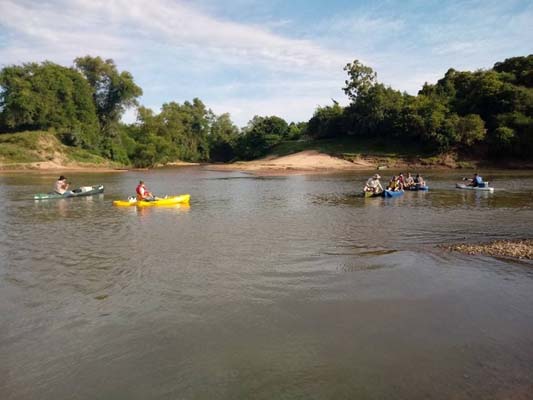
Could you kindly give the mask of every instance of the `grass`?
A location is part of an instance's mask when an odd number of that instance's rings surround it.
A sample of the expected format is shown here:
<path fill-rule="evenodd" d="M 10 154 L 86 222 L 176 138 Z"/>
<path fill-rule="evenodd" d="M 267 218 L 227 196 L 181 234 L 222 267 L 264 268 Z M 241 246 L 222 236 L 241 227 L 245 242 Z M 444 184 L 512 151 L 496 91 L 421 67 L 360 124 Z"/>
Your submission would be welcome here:
<path fill-rule="evenodd" d="M 26 163 L 40 161 L 44 161 L 44 160 L 32 153 L 27 151 L 26 149 L 15 144 L 11 143 L 1 142 L 0 140 L 0 161 L 7 163 Z"/>
<path fill-rule="evenodd" d="M 0 161 L 6 163 L 24 163 L 44 161 L 44 158 L 38 154 L 39 144 L 43 137 L 52 134 L 48 132 L 37 131 L 33 132 L 22 132 L 10 134 L 0 134 Z"/>
<path fill-rule="evenodd" d="M 60 159 L 67 163 L 82 163 L 94 165 L 108 165 L 111 163 L 104 158 L 81 148 L 65 146 L 59 140 L 53 131 L 27 131 L 15 133 L 0 134 L 0 163 L 7 164 L 18 164 L 25 163 L 40 162 L 52 160 L 59 155 Z"/>

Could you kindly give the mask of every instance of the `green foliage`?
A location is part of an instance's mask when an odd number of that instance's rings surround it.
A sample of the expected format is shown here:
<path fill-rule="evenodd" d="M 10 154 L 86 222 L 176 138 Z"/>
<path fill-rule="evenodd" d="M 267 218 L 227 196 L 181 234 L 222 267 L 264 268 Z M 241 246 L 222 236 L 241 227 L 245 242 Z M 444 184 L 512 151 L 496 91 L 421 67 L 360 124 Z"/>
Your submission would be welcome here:
<path fill-rule="evenodd" d="M 60 157 L 68 162 L 78 162 L 94 164 L 105 164 L 109 161 L 94 153 L 79 147 L 68 147 L 63 145 L 59 142 L 57 133 L 52 130 L 50 131 L 28 131 L 16 133 L 0 134 L 0 162 L 9 164 L 12 163 L 25 163 L 45 161 L 52 159 L 56 155 L 60 155 Z"/>
<path fill-rule="evenodd" d="M 87 56 L 75 59 L 75 68 L 67 68 L 48 62 L 5 67 L 0 72 L 0 132 L 12 132 L 16 130 L 53 130 L 74 157 L 90 159 L 98 154 L 119 163 L 147 167 L 177 160 L 227 162 L 236 159 L 254 159 L 280 149 L 309 148 L 309 138 L 324 144 L 330 140 L 345 144 L 352 140 L 362 143 L 372 143 L 372 148 L 394 144 L 406 151 L 417 148 L 430 153 L 452 150 L 480 154 L 484 152 L 493 157 L 533 158 L 533 54 L 526 57 L 514 57 L 495 64 L 493 69 L 470 72 L 451 69 L 435 84 L 425 84 L 416 97 L 379 84 L 375 71 L 355 60 L 344 67 L 348 77 L 343 88 L 350 101 L 348 107 L 341 107 L 336 101 L 331 105 L 317 108 L 309 122 L 290 123 L 276 116 L 255 116 L 241 132 L 232 122 L 228 113 L 217 116 L 198 99 L 181 104 L 174 102 L 165 103 L 158 114 L 145 107 L 138 107 L 138 123 L 125 125 L 119 121 L 127 107 L 137 106 L 137 98 L 143 93 L 128 71 L 119 72 L 112 60 Z M 39 157 L 39 139 L 27 133 L 19 137 L 0 135 L 7 139 L 1 141 L 0 158 L 22 160 Z M 28 158 L 19 150 L 23 147 L 35 153 Z M 346 155 L 346 151 L 339 150 L 338 154 Z"/>
<path fill-rule="evenodd" d="M 145 167 L 176 160 L 191 161 L 195 162 L 209 159 L 209 144 L 208 137 L 212 121 L 214 116 L 198 98 L 192 101 L 179 104 L 174 102 L 166 103 L 162 106 L 161 112 L 157 115 L 150 109 L 143 107 L 138 108 L 138 125 L 131 128 L 123 132 L 130 138 L 122 143 L 129 149 L 127 152 L 130 158 L 136 166 Z M 136 142 L 136 146 L 132 146 L 132 141 Z"/>
<path fill-rule="evenodd" d="M 490 155 L 504 155 L 531 158 L 533 153 L 533 90 L 532 86 L 533 66 L 533 54 L 526 57 L 515 57 L 496 64 L 493 69 L 485 71 L 463 72 L 449 69 L 443 78 L 433 85 L 426 83 L 416 97 L 389 88 L 377 82 L 375 71 L 356 60 L 345 67 L 348 77 L 344 91 L 352 102 L 346 109 L 338 106 L 319 107 L 308 123 L 308 132 L 312 137 L 319 138 L 351 135 L 363 138 L 401 139 L 408 146 L 415 143 L 424 145 L 428 150 L 446 151 L 451 150 L 474 152 L 478 154 L 488 149 Z"/>
<path fill-rule="evenodd" d="M 211 125 L 210 133 L 208 138 L 210 154 L 210 160 L 217 162 L 227 162 L 233 160 L 236 156 L 236 147 L 238 139 L 239 130 L 232 122 L 228 113 L 226 113 L 214 118 Z"/>
<path fill-rule="evenodd" d="M 376 84 L 377 78 L 377 74 L 369 67 L 364 65 L 355 59 L 352 63 L 348 63 L 344 68 L 350 78 L 345 81 L 345 86 L 343 89 L 345 93 L 352 101 L 356 101 L 357 97 L 363 96 Z"/>
<path fill-rule="evenodd" d="M 105 135 L 110 136 L 115 136 L 117 132 L 117 125 L 119 120 L 126 108 L 137 105 L 137 98 L 142 95 L 142 89 L 134 83 L 133 76 L 127 71 L 119 72 L 111 59 L 104 60 L 99 57 L 86 56 L 75 59 L 75 64 L 77 68 L 85 77 L 91 88 L 95 106 L 101 128 Z"/>
<path fill-rule="evenodd" d="M 239 136 L 236 147 L 236 151 L 239 158 L 246 159 L 251 159 L 258 158 L 265 155 L 272 147 L 288 137 L 289 131 L 289 127 L 286 121 L 279 117 L 273 116 L 265 117 L 255 116 L 249 122 L 247 126 L 244 130 L 243 135 Z"/>
<path fill-rule="evenodd" d="M 291 122 L 288 127 L 288 139 L 291 140 L 298 140 L 302 138 L 306 133 L 307 131 L 308 123 L 306 122 L 302 122 L 294 123 L 296 122 Z"/>
<path fill-rule="evenodd" d="M 309 121 L 306 128 L 306 131 L 310 137 L 317 139 L 329 138 L 341 136 L 345 131 L 346 120 L 344 114 L 344 110 L 336 101 L 332 106 L 318 107 L 315 111 L 313 116 Z"/>
<path fill-rule="evenodd" d="M 503 73 L 508 73 L 503 78 L 513 84 L 518 85 L 525 86 L 529 88 L 533 88 L 533 55 L 529 55 L 526 57 L 515 57 L 507 59 L 502 62 L 498 62 L 494 65 L 493 69 L 498 72 Z"/>
<path fill-rule="evenodd" d="M 91 89 L 83 77 L 77 71 L 48 62 L 42 64 L 32 63 L 19 66 L 9 66 L 2 69 L 0 73 L 0 130 L 5 131 L 36 130 L 45 130 L 53 128 L 65 135 L 71 143 L 88 148 L 96 148 L 98 141 L 98 123 L 91 94 Z"/>
<path fill-rule="evenodd" d="M 484 122 L 479 115 L 475 114 L 470 114 L 463 117 L 459 117 L 455 123 L 456 140 L 462 145 L 466 147 L 470 147 L 477 142 L 482 141 L 485 137 L 486 131 Z"/>

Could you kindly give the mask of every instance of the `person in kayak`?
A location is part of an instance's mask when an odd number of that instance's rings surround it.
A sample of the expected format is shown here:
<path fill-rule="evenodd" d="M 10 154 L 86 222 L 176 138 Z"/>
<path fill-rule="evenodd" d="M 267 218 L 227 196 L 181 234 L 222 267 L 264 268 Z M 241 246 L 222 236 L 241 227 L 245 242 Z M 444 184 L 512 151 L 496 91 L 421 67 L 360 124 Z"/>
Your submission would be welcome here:
<path fill-rule="evenodd" d="M 391 180 L 388 185 L 387 190 L 392 191 L 399 191 L 403 190 L 403 184 L 402 184 L 397 176 L 393 176 Z"/>
<path fill-rule="evenodd" d="M 423 178 L 420 174 L 417 174 L 414 180 L 416 187 L 422 187 L 426 186 L 425 182 Z"/>
<path fill-rule="evenodd" d="M 54 192 L 62 195 L 68 192 L 69 185 L 66 180 L 66 176 L 61 175 L 55 183 L 54 186 Z"/>
<path fill-rule="evenodd" d="M 404 178 L 403 172 L 400 172 L 399 176 L 397 178 L 399 183 L 401 184 L 402 188 L 405 188 L 405 176 Z"/>
<path fill-rule="evenodd" d="M 483 180 L 481 176 L 477 173 L 476 172 L 468 185 L 468 186 L 477 187 L 481 186 L 481 185 L 483 182 Z"/>
<path fill-rule="evenodd" d="M 156 200 L 156 198 L 146 187 L 144 181 L 141 180 L 136 188 L 137 200 L 140 201 L 152 201 Z"/>
<path fill-rule="evenodd" d="M 381 178 L 379 174 L 376 174 L 369 178 L 363 190 L 365 192 L 371 192 L 377 194 L 377 193 L 381 193 L 383 190 L 383 188 L 379 180 Z"/>
<path fill-rule="evenodd" d="M 404 186 L 405 188 L 409 188 L 413 186 L 415 186 L 414 178 L 411 175 L 411 173 L 408 173 L 406 178 L 405 179 Z"/>

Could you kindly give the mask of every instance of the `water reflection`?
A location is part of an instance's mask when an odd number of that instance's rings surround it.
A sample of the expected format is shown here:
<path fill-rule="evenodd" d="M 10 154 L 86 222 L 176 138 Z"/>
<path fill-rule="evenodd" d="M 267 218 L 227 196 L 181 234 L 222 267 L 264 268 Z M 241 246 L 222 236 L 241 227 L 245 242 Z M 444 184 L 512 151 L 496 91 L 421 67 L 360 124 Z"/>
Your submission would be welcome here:
<path fill-rule="evenodd" d="M 135 214 L 142 217 L 146 217 L 152 215 L 155 213 L 159 213 L 180 214 L 187 213 L 191 210 L 190 204 L 179 204 L 175 205 L 163 205 L 155 207 L 128 207 L 129 210 L 134 211 Z"/>

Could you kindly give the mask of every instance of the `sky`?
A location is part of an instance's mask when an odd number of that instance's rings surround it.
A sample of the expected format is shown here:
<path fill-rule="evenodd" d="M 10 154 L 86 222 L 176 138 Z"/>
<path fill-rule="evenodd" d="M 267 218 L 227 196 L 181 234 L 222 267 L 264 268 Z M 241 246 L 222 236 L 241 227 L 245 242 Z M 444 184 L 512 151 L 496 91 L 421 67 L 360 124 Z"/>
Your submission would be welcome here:
<path fill-rule="evenodd" d="M 371 1 L 355 0 L 229 0 L 225 1 L 209 0 L 0 0 L 0 67 L 27 62 L 51 61 L 70 67 L 76 57 L 88 55 L 114 59 L 118 69 L 131 72 L 144 93 L 139 103 L 158 111 L 165 102 L 182 102 L 198 97 L 217 114 L 228 112 L 237 126 L 244 126 L 255 115 L 277 115 L 289 121 L 308 121 L 317 107 L 332 104 L 332 99 L 347 105 L 347 99 L 342 90 L 346 76 L 343 66 L 356 59 L 376 70 L 379 82 L 415 95 L 425 82 L 434 83 L 450 68 L 461 70 L 487 69 L 509 57 L 533 54 L 533 1 L 517 0 L 438 0 Z M 135 120 L 134 111 L 130 109 L 125 116 L 127 123 Z"/>

